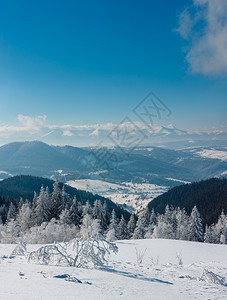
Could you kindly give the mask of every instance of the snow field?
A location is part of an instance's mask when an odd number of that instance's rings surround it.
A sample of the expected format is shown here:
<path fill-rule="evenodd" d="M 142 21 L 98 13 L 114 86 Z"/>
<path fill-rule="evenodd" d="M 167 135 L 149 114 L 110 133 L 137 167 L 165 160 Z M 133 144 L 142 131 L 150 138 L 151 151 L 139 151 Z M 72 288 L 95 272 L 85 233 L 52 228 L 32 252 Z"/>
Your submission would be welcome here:
<path fill-rule="evenodd" d="M 204 281 L 199 281 L 204 269 L 208 270 L 223 277 L 227 280 L 227 249 L 226 245 L 218 245 L 194 242 L 170 240 L 126 240 L 116 242 L 119 249 L 117 254 L 111 254 L 108 266 L 98 267 L 95 269 L 87 269 L 57 266 L 37 265 L 32 263 L 28 263 L 25 256 L 9 256 L 16 245 L 6 245 L 0 244 L 0 280 L 1 284 L 0 293 L 0 299 L 114 299 L 208 299 L 227 299 L 227 286 L 211 283 Z M 38 249 L 41 245 L 28 245 L 28 251 L 32 251 Z M 183 265 L 179 265 L 179 257 L 181 257 Z M 81 283 L 76 282 L 77 277 Z M 137 262 L 140 257 L 141 263 Z"/>

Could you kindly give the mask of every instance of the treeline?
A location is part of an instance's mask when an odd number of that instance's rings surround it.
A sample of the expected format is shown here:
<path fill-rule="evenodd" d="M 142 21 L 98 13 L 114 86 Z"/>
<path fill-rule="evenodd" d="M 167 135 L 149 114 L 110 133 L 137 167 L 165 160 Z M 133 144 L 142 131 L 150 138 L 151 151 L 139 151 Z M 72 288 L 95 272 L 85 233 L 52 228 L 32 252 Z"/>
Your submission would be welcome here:
<path fill-rule="evenodd" d="M 4 224 L 6 222 L 8 210 L 11 202 L 15 205 L 16 211 L 20 207 L 22 202 L 26 200 L 30 203 L 34 202 L 33 200 L 35 191 L 38 195 L 40 192 L 40 188 L 42 185 L 49 190 L 49 194 L 52 195 L 54 182 L 55 181 L 45 178 L 24 175 L 20 175 L 0 181 L 0 199 L 0 216 Z M 86 201 L 90 201 L 89 202 L 92 206 L 96 200 L 100 200 L 102 204 L 106 202 L 109 212 L 114 208 L 118 216 L 119 215 L 123 214 L 126 218 L 130 218 L 130 213 L 123 209 L 118 206 L 109 199 L 103 197 L 99 195 L 94 195 L 89 192 L 77 189 L 59 182 L 58 187 L 61 191 L 64 185 L 64 191 L 68 194 L 69 201 L 68 205 L 71 206 L 73 198 L 76 197 L 77 201 L 79 201 L 82 206 L 86 204 Z M 23 197 L 23 199 L 20 198 Z"/>
<path fill-rule="evenodd" d="M 150 212 L 149 206 L 137 216 L 133 213 L 127 221 L 123 215 L 117 216 L 114 209 L 110 212 L 106 204 L 97 199 L 92 206 L 88 200 L 84 205 L 74 197 L 73 200 L 65 190 L 64 186 L 60 189 L 58 182 L 54 182 L 53 186 L 53 190 L 50 194 L 48 186 L 45 188 L 42 186 L 38 194 L 34 193 L 33 201 L 28 201 L 21 198 L 18 203 L 11 202 L 6 215 L 6 210 L 4 206 L 0 208 L 2 221 L 0 227 L 0 243 L 15 243 L 21 241 L 29 243 L 49 243 L 67 241 L 76 237 L 81 237 L 85 239 L 97 233 L 101 233 L 110 241 L 126 239 L 133 239 L 156 238 L 185 240 L 198 242 L 217 243 L 227 244 L 227 216 L 222 212 L 218 219 L 217 223 L 205 227 L 205 233 L 199 211 L 195 205 L 190 214 L 186 213 L 185 209 L 177 208 L 172 208 L 167 205 L 163 214 L 156 214 L 153 208 Z"/>
<path fill-rule="evenodd" d="M 149 205 L 150 210 L 154 209 L 157 213 L 164 214 L 166 205 L 177 207 L 184 208 L 189 215 L 195 205 L 196 205 L 201 215 L 201 218 L 205 227 L 206 224 L 210 225 L 216 223 L 222 210 L 227 211 L 227 179 L 212 178 L 207 180 L 186 184 L 172 188 L 167 192 L 159 196 L 150 202 Z"/>

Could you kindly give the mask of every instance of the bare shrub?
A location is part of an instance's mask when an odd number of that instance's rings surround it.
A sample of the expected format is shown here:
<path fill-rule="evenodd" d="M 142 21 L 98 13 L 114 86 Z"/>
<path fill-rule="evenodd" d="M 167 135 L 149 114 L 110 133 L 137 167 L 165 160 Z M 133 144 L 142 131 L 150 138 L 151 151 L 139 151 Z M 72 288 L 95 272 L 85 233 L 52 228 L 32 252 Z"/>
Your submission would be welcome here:
<path fill-rule="evenodd" d="M 176 257 L 178 262 L 178 265 L 181 266 L 183 265 L 182 253 L 180 252 L 181 253 L 176 253 Z"/>
<path fill-rule="evenodd" d="M 145 251 L 137 250 L 137 248 L 135 248 L 136 250 L 136 260 L 138 264 L 142 264 L 143 262 L 145 253 L 147 249 L 143 250 Z"/>

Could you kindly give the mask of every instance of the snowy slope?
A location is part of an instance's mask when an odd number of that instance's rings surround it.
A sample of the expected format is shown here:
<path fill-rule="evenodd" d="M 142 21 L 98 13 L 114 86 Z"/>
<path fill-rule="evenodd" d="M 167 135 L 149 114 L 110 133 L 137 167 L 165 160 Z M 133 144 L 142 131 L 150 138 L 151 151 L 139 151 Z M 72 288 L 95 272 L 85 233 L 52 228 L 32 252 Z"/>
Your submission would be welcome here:
<path fill-rule="evenodd" d="M 205 149 L 204 150 L 198 151 L 196 154 L 202 157 L 214 159 L 218 159 L 224 161 L 226 161 L 227 163 L 227 151 L 220 151 L 213 149 L 215 150 Z"/>
<path fill-rule="evenodd" d="M 220 285 L 203 281 L 197 279 L 202 275 L 204 268 L 226 278 L 227 281 L 227 246 L 180 241 L 168 240 L 130 240 L 117 242 L 119 249 L 118 255 L 111 255 L 109 265 L 104 267 L 91 270 L 87 269 L 79 269 L 71 267 L 51 266 L 36 265 L 27 262 L 25 256 L 10 257 L 10 254 L 15 245 L 0 245 L 0 280 L 1 284 L 0 293 L 0 299 L 113 299 L 183 299 L 227 299 L 227 286 Z M 64 279 L 66 273 L 73 277 L 77 277 L 82 283 L 69 282 Z M 144 253 L 144 258 L 142 263 L 137 263 L 136 252 L 136 248 L 138 253 Z M 183 265 L 179 267 L 176 255 L 182 256 Z M 30 251 L 38 248 L 38 245 L 31 245 L 27 247 Z M 63 277 L 57 278 L 53 276 Z"/>
<path fill-rule="evenodd" d="M 78 180 L 71 180 L 66 183 L 75 188 L 88 191 L 108 198 L 117 204 L 124 204 L 135 209 L 136 210 L 140 210 L 146 207 L 148 203 L 156 197 L 162 194 L 167 191 L 168 187 L 164 186 L 160 186 L 155 184 L 141 183 L 123 182 L 120 184 L 115 184 L 105 181 L 99 180 L 83 179 Z"/>

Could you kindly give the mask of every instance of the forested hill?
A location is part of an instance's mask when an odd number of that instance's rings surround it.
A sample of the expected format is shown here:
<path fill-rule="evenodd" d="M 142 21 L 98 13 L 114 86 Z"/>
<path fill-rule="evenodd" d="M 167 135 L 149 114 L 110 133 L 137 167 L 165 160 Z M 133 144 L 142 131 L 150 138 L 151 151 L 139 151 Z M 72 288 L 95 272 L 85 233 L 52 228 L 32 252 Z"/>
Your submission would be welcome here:
<path fill-rule="evenodd" d="M 226 213 L 227 211 L 227 179 L 212 178 L 212 179 L 207 180 L 184 185 L 178 186 L 171 189 L 167 192 L 159 196 L 149 203 L 148 206 L 150 210 L 154 208 L 155 211 L 159 213 L 164 213 L 165 208 L 167 204 L 170 206 L 184 208 L 188 214 L 196 204 L 201 216 L 203 223 L 209 225 L 216 222 L 222 210 Z"/>
<path fill-rule="evenodd" d="M 32 200 L 35 191 L 38 194 L 42 185 L 46 188 L 48 186 L 50 192 L 54 191 L 53 190 L 53 185 L 54 181 L 46 178 L 30 176 L 28 175 L 21 175 L 6 179 L 0 182 L 0 196 L 5 196 L 4 198 L 7 198 L 17 200 L 21 197 L 25 199 Z M 102 197 L 98 195 L 94 195 L 91 193 L 73 188 L 65 184 L 65 190 L 70 196 L 72 199 L 75 195 L 79 202 L 80 201 L 82 205 L 85 205 L 87 199 L 92 206 L 96 199 L 101 201 L 102 203 L 106 202 L 107 206 L 110 211 L 114 208 L 116 213 L 119 215 L 123 215 L 127 217 L 130 215 L 127 211 L 123 210 L 110 200 L 107 198 Z M 59 188 L 63 188 L 63 183 L 59 183 Z M 0 199 L 0 207 L 2 203 L 2 197 Z"/>

